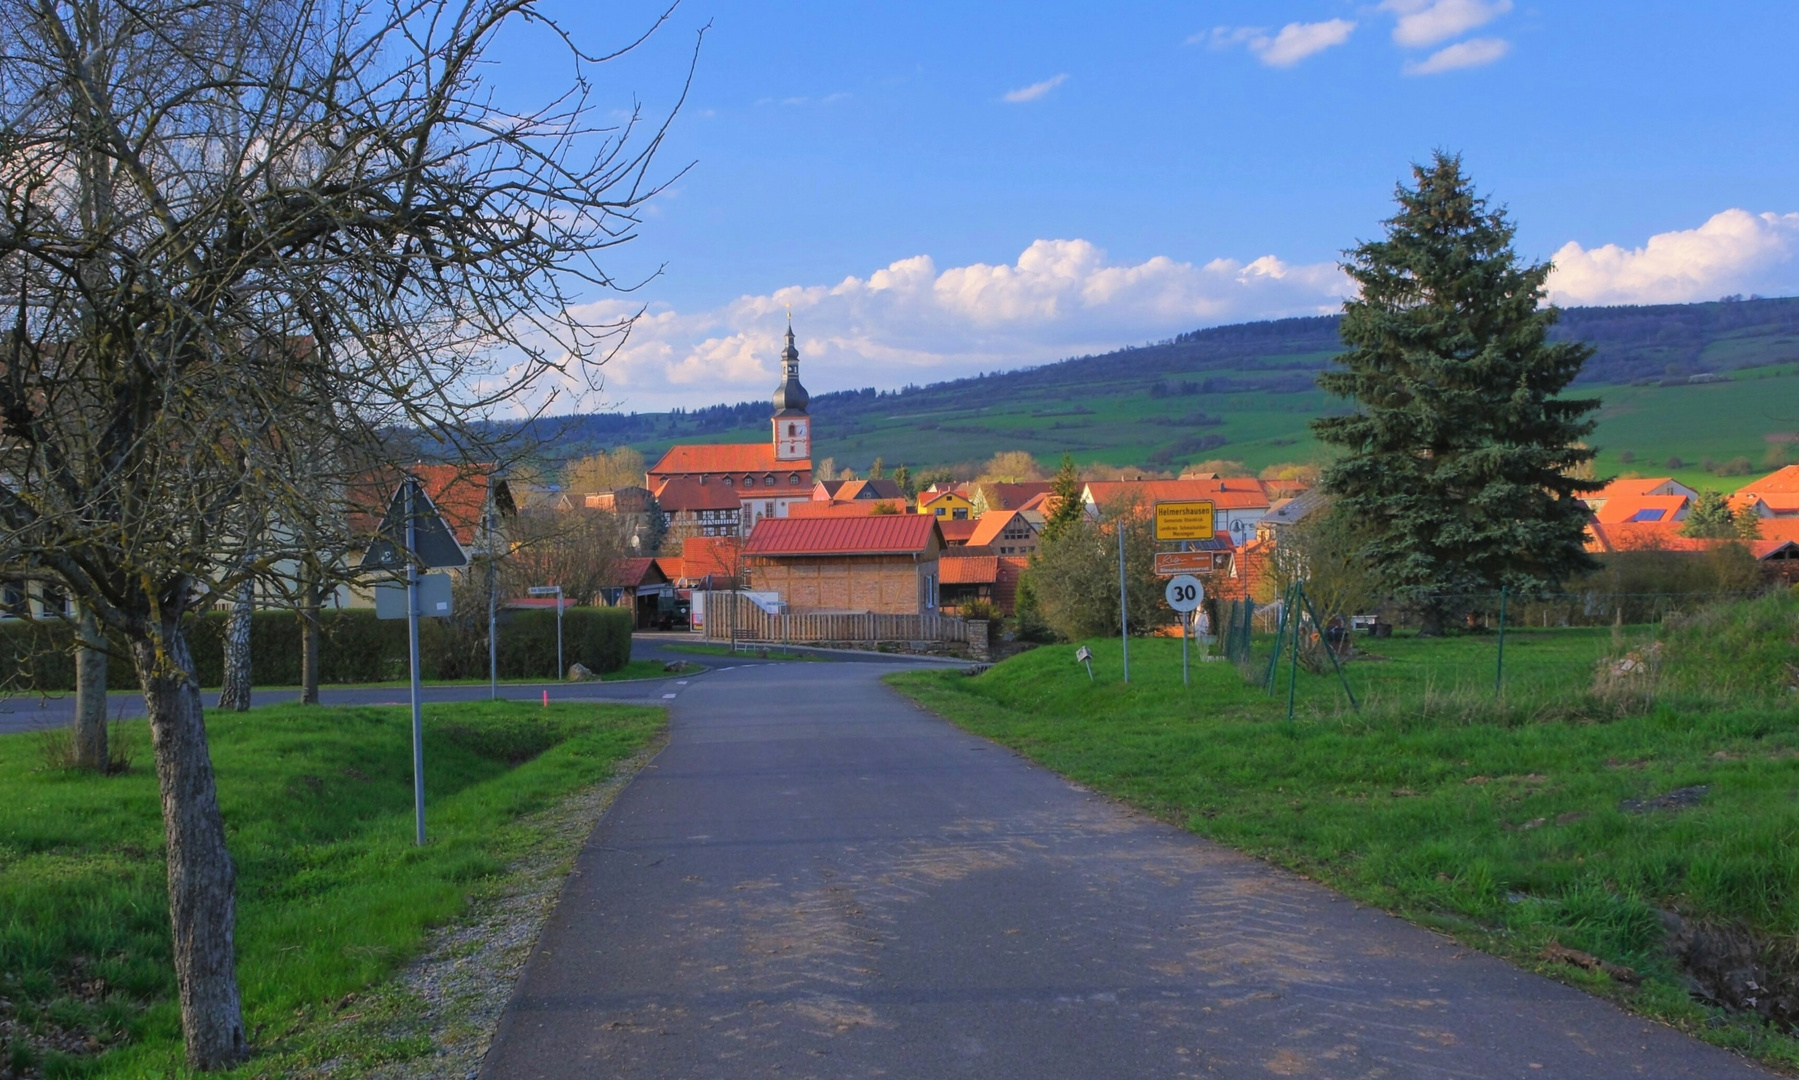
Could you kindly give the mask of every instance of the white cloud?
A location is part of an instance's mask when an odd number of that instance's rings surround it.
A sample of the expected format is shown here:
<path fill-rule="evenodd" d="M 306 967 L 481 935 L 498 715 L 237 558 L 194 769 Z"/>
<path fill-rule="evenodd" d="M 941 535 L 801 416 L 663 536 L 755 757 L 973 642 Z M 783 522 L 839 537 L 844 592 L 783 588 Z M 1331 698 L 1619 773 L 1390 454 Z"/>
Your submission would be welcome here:
<path fill-rule="evenodd" d="M 578 374 L 564 382 L 554 411 L 606 407 L 651 410 L 761 397 L 778 382 L 778 355 L 790 305 L 803 354 L 803 377 L 814 392 L 871 385 L 886 387 L 945 379 L 1099 352 L 1209 324 L 1335 311 L 1350 285 L 1334 263 L 1294 265 L 1269 254 L 1249 262 L 1221 258 L 1200 265 L 1159 255 L 1137 263 L 1114 262 L 1095 244 L 1077 240 L 1036 240 L 1012 263 L 941 267 L 924 254 L 830 285 L 795 286 L 740 298 L 709 311 L 685 312 L 654 304 L 602 372 L 605 386 L 601 398 L 585 396 Z M 594 321 L 627 317 L 636 309 L 625 301 L 609 300 L 586 306 L 578 315 Z"/>
<path fill-rule="evenodd" d="M 1475 38 L 1446 47 L 1434 53 L 1423 61 L 1407 64 L 1404 70 L 1407 75 L 1429 75 L 1455 70 L 1482 66 L 1499 60 L 1510 51 L 1510 43 L 1502 39 L 1490 38 Z"/>
<path fill-rule="evenodd" d="M 1070 77 L 1065 73 L 1061 73 L 1049 79 L 1020 88 L 1011 90 L 1002 95 L 1002 100 L 1008 103 L 1023 103 L 1037 100 L 1045 96 L 1065 82 Z"/>
<path fill-rule="evenodd" d="M 1215 50 L 1243 45 L 1266 65 L 1276 67 L 1289 67 L 1312 55 L 1346 42 L 1357 25 L 1353 20 L 1333 19 L 1317 23 L 1289 23 L 1271 36 L 1264 27 L 1216 27 L 1207 34 L 1197 34 L 1187 39 L 1189 44 L 1204 43 Z"/>
<path fill-rule="evenodd" d="M 1418 48 L 1433 45 L 1483 25 L 1513 9 L 1512 0 L 1384 0 L 1379 9 L 1398 15 L 1392 37 L 1395 42 L 1405 47 Z"/>
<path fill-rule="evenodd" d="M 1717 213 L 1698 228 L 1655 234 L 1641 247 L 1627 250 L 1613 243 L 1589 249 L 1571 240 L 1554 254 L 1555 269 L 1548 283 L 1551 299 L 1560 304 L 1615 304 L 1691 302 L 1742 291 L 1789 293 L 1797 282 L 1790 265 L 1799 245 L 1799 213 L 1755 215 L 1739 208 Z"/>

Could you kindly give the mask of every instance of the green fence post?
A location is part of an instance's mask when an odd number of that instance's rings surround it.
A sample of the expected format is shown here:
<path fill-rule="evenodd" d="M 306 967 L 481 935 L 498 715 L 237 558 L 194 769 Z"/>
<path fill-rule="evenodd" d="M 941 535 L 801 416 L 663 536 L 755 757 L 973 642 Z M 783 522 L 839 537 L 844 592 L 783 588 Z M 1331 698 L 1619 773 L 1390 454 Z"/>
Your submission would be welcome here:
<path fill-rule="evenodd" d="M 1344 672 L 1332 648 L 1327 635 L 1308 596 L 1304 594 L 1302 586 L 1297 586 L 1306 610 L 1319 633 L 1321 641 L 1336 673 L 1354 710 L 1359 712 L 1359 705 L 1348 683 Z"/>
<path fill-rule="evenodd" d="M 1274 650 L 1265 679 L 1265 692 L 1270 695 L 1274 694 L 1280 654 L 1289 615 L 1291 588 L 1283 597 L 1283 599 L 1277 622 L 1277 631 Z"/>

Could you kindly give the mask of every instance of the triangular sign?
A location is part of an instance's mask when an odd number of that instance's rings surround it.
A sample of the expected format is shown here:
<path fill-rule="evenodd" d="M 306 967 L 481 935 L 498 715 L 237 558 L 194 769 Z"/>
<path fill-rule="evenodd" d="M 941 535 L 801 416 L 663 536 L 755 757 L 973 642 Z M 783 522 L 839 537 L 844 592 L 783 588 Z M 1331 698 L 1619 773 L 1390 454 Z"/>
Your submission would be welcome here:
<path fill-rule="evenodd" d="M 423 567 L 433 569 L 465 567 L 470 560 L 421 485 L 414 488 L 414 535 L 417 560 Z M 394 494 L 374 540 L 366 551 L 359 565 L 359 570 L 403 570 L 408 562 L 405 552 L 407 486 L 417 482 L 409 479 L 401 484 Z"/>

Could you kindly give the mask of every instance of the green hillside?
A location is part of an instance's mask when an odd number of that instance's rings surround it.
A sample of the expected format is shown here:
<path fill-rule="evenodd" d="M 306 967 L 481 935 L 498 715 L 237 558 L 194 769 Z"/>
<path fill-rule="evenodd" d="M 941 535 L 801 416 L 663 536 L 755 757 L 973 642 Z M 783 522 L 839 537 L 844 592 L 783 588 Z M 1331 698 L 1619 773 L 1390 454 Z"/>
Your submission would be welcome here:
<path fill-rule="evenodd" d="M 1185 464 L 1221 457 L 1251 467 L 1320 460 L 1323 451 L 1310 437 L 1306 421 L 1343 405 L 1316 390 L 1313 380 L 1338 350 L 1335 316 L 1245 324 L 1199 331 L 1160 343 L 1015 371 L 887 392 L 868 390 L 822 394 L 813 399 L 815 458 L 861 469 L 878 456 L 889 464 L 933 465 L 980 461 L 1002 450 L 1026 450 L 1049 464 L 1068 452 L 1077 460 L 1176 471 Z M 1685 480 L 1713 486 L 1741 482 L 1706 471 L 1705 463 L 1770 468 L 1799 445 L 1784 438 L 1799 432 L 1799 298 L 1645 307 L 1579 308 L 1566 310 L 1555 336 L 1588 341 L 1598 350 L 1571 393 L 1604 400 L 1597 436 L 1600 472 L 1670 472 Z M 652 459 L 673 442 L 758 441 L 767 438 L 767 403 L 758 401 L 671 413 L 570 417 L 553 441 L 571 454 L 628 442 Z"/>

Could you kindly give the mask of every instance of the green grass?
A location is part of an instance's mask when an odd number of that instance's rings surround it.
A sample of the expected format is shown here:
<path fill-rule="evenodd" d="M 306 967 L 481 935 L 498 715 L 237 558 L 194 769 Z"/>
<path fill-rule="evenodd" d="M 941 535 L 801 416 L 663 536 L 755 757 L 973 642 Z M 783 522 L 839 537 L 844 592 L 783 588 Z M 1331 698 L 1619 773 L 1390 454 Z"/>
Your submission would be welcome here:
<path fill-rule="evenodd" d="M 208 717 L 208 726 L 230 849 L 238 871 L 238 969 L 250 1037 L 261 1053 L 243 1075 L 282 1075 L 346 1048 L 322 1043 L 336 1001 L 381 982 L 417 953 L 431 929 L 459 915 L 472 897 L 503 883 L 508 864 L 539 839 L 529 816 L 610 775 L 617 762 L 646 745 L 664 724 L 661 709 L 484 702 L 426 706 L 427 844 L 413 846 L 409 712 L 393 707 L 306 708 L 282 706 Z M 41 735 L 0 736 L 0 923 L 0 995 L 17 1006 L 19 1020 L 40 1034 L 56 1030 L 94 1037 L 106 1053 L 47 1058 L 49 1076 L 129 1077 L 182 1075 L 178 1016 L 174 1002 L 158 796 L 142 721 L 119 726 L 138 760 L 127 774 L 105 779 L 45 767 Z M 400 1057 L 427 1052 L 429 1045 L 351 1047 L 355 1054 Z"/>
<path fill-rule="evenodd" d="M 1799 933 L 1799 717 L 1785 690 L 1755 682 L 1750 667 L 1733 668 L 1732 652 L 1716 626 L 1668 643 L 1677 660 L 1721 673 L 1650 709 L 1631 711 L 1591 692 L 1595 659 L 1613 652 L 1610 630 L 1508 632 L 1506 695 L 1494 697 L 1495 637 L 1372 642 L 1384 658 L 1352 662 L 1347 674 L 1365 708 L 1350 712 L 1332 675 L 1298 672 L 1296 721 L 1285 722 L 1289 666 L 1281 665 L 1278 696 L 1270 697 L 1226 663 L 1195 664 L 1193 686 L 1181 687 L 1178 641 L 1132 641 L 1132 684 L 1122 686 L 1117 640 L 1090 640 L 1097 680 L 1091 684 L 1069 646 L 1049 646 L 1014 658 L 973 679 L 955 672 L 915 671 L 889 676 L 890 683 L 962 726 L 1018 750 L 1061 773 L 1208 837 L 1321 880 L 1357 898 L 1438 928 L 1787 1069 L 1799 1068 L 1799 1040 L 1696 1004 L 1664 950 L 1659 908 L 1708 924 L 1742 924 L 1773 940 Z M 1644 973 L 1638 988 L 1537 958 L 1551 939 Z M 1695 785 L 1710 786 L 1700 806 L 1679 812 L 1629 813 L 1620 803 Z"/>

